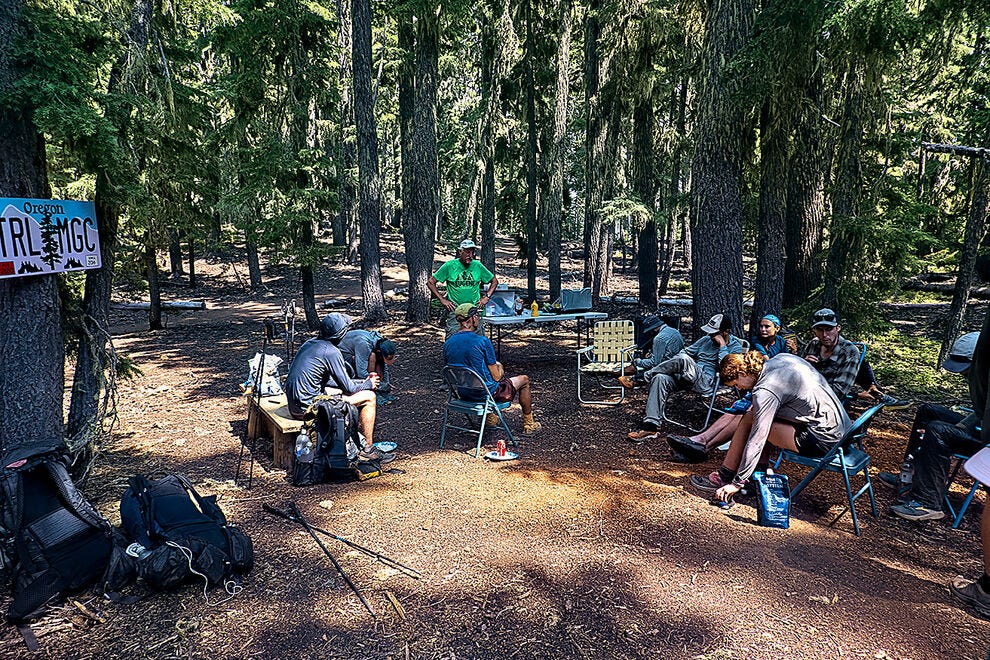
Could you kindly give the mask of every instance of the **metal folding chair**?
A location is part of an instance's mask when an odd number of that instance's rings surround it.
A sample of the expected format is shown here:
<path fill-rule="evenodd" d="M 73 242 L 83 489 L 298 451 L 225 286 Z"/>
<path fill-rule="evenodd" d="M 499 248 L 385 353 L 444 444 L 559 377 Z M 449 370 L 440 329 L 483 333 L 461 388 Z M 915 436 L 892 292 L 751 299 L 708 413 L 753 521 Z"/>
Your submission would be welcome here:
<path fill-rule="evenodd" d="M 699 427 L 695 428 L 688 422 L 684 422 L 674 419 L 668 415 L 668 411 L 672 408 L 668 402 L 664 409 L 663 418 L 668 423 L 685 428 L 695 433 L 700 433 L 709 426 L 713 413 L 717 412 L 721 414 L 725 411 L 716 410 L 715 403 L 719 394 L 725 394 L 731 391 L 729 388 L 722 388 L 720 375 L 717 375 L 715 385 L 710 395 L 703 395 L 708 397 L 706 408 L 706 413 L 702 423 Z M 750 345 L 748 341 L 739 339 L 744 353 L 749 351 Z"/>
<path fill-rule="evenodd" d="M 962 466 L 971 456 L 963 454 L 957 453 L 951 457 L 956 463 L 950 474 L 946 489 L 946 494 L 944 500 L 947 508 L 953 521 L 952 528 L 954 529 L 958 528 L 968 508 L 981 484 L 979 480 L 974 478 L 974 482 L 964 499 L 960 502 L 958 511 L 953 505 L 949 497 L 949 492 L 953 483 L 954 483 Z"/>
<path fill-rule="evenodd" d="M 582 398 L 582 375 L 603 378 L 616 378 L 622 375 L 626 365 L 631 363 L 632 355 L 637 351 L 634 340 L 634 323 L 629 320 L 608 320 L 597 322 L 594 327 L 593 336 L 593 344 L 577 351 L 577 397 L 580 403 L 602 405 L 619 405 L 624 401 L 625 389 L 622 385 L 610 385 L 599 383 L 600 387 L 610 390 L 620 390 L 619 400 L 595 400 Z"/>
<path fill-rule="evenodd" d="M 873 516 L 878 516 L 869 470 L 870 456 L 864 451 L 863 442 L 875 414 L 884 408 L 884 404 L 878 404 L 863 412 L 855 421 L 846 433 L 825 456 L 818 458 L 805 456 L 788 451 L 781 451 L 773 465 L 776 470 L 784 459 L 811 468 L 810 472 L 804 478 L 791 492 L 791 502 L 822 470 L 842 474 L 856 536 L 861 535 L 855 505 L 856 500 L 865 493 L 869 495 Z M 862 473 L 866 483 L 853 494 L 850 477 Z"/>
<path fill-rule="evenodd" d="M 448 396 L 445 407 L 444 418 L 439 448 L 444 448 L 446 432 L 448 428 L 477 433 L 477 444 L 475 458 L 479 457 L 487 420 L 488 413 L 496 414 L 500 422 L 498 428 L 506 432 L 509 441 L 513 446 L 517 445 L 501 411 L 510 407 L 511 402 L 496 403 L 484 382 L 478 373 L 465 366 L 448 365 L 443 368 L 442 375 L 448 389 Z M 479 416 L 481 420 L 479 428 L 458 426 L 450 422 L 451 411 L 471 416 Z"/>

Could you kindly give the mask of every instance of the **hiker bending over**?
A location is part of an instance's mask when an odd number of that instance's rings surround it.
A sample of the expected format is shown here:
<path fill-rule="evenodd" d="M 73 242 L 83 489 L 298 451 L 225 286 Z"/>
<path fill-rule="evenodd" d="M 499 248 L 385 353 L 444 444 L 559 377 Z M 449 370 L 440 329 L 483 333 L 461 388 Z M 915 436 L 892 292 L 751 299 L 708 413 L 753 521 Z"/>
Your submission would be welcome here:
<path fill-rule="evenodd" d="M 690 389 L 700 394 L 710 396 L 716 387 L 718 363 L 728 354 L 742 352 L 742 345 L 739 339 L 731 334 L 731 320 L 722 314 L 715 314 L 701 329 L 706 335 L 671 358 L 659 364 L 645 373 L 644 377 L 650 381 L 650 390 L 646 406 L 645 416 L 640 430 L 629 433 L 627 437 L 631 442 L 640 442 L 657 437 L 667 400 L 674 391 Z M 620 380 L 625 387 L 626 382 Z"/>
<path fill-rule="evenodd" d="M 822 376 L 809 363 L 794 355 L 782 354 L 770 360 L 756 350 L 742 355 L 734 354 L 726 357 L 719 367 L 723 384 L 743 390 L 752 390 L 752 407 L 743 417 L 731 440 L 730 447 L 720 468 L 707 476 L 693 475 L 690 482 L 700 490 L 714 492 L 719 500 L 727 501 L 743 487 L 759 465 L 765 465 L 770 445 L 808 456 L 824 456 L 843 436 L 852 423 L 835 393 Z"/>
<path fill-rule="evenodd" d="M 692 436 L 685 436 L 674 434 L 668 434 L 667 439 L 675 453 L 675 460 L 686 462 L 701 462 L 707 459 L 708 452 L 731 439 L 743 415 L 751 406 L 751 398 L 747 395 L 734 403 L 728 410 L 706 429 Z M 770 358 L 782 353 L 796 354 L 798 349 L 796 339 L 792 337 L 788 339 L 779 334 L 781 320 L 773 314 L 767 314 L 760 321 L 757 332 L 752 338 L 752 344 L 755 350 Z"/>
<path fill-rule="evenodd" d="M 543 425 L 534 420 L 530 382 L 528 375 L 507 377 L 504 373 L 501 363 L 496 360 L 494 346 L 489 338 L 476 334 L 479 319 L 477 306 L 465 302 L 455 308 L 454 315 L 459 324 L 459 330 L 444 342 L 444 356 L 447 365 L 468 367 L 477 373 L 483 380 L 497 403 L 511 402 L 518 394 L 519 401 L 523 414 L 525 435 L 532 435 L 540 431 Z M 486 424 L 499 424 L 498 417 L 490 412 Z"/>
<path fill-rule="evenodd" d="M 285 387 L 289 413 L 296 419 L 302 419 L 306 410 L 317 396 L 333 393 L 335 387 L 342 392 L 342 399 L 358 408 L 364 440 L 364 445 L 359 454 L 359 460 L 376 460 L 382 463 L 387 463 L 394 459 L 394 454 L 382 452 L 373 446 L 373 438 L 376 415 L 376 399 L 375 390 L 380 383 L 378 373 L 372 373 L 363 379 L 355 380 L 348 375 L 344 358 L 338 346 L 347 332 L 351 322 L 351 317 L 337 313 L 330 313 L 322 320 L 319 335 L 305 342 L 299 349 L 290 365 Z"/>
<path fill-rule="evenodd" d="M 391 368 L 396 359 L 397 347 L 394 341 L 385 338 L 378 332 L 360 329 L 350 329 L 345 334 L 338 347 L 343 355 L 349 374 L 359 379 L 367 378 L 371 373 L 378 373 L 379 383 L 376 388 L 378 406 L 387 405 L 395 401 L 395 397 L 389 394 L 392 390 L 391 377 Z"/>

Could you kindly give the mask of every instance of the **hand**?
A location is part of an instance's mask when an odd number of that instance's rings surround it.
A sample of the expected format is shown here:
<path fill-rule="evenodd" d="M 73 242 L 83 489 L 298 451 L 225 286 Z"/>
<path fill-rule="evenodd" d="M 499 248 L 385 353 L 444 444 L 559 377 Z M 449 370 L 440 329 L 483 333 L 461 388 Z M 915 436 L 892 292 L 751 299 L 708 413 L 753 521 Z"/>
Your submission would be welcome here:
<path fill-rule="evenodd" d="M 371 373 L 368 378 L 372 385 L 372 389 L 375 390 L 377 389 L 380 383 L 380 376 L 376 373 Z"/>
<path fill-rule="evenodd" d="M 811 362 L 809 363 L 815 364 L 819 362 L 819 360 L 818 356 L 812 354 L 810 355 L 806 355 L 805 357 L 806 361 Z"/>
<path fill-rule="evenodd" d="M 723 347 L 727 345 L 727 341 L 725 337 L 720 333 L 712 336 L 713 343 L 714 341 L 719 347 Z"/>
<path fill-rule="evenodd" d="M 480 299 L 479 300 L 479 307 L 482 307 L 487 304 L 487 303 L 490 299 L 491 298 L 487 295 L 482 295 Z"/>
<path fill-rule="evenodd" d="M 715 495 L 717 499 L 723 502 L 727 502 L 736 494 L 741 490 L 741 487 L 734 484 L 727 484 L 716 491 Z"/>
<path fill-rule="evenodd" d="M 796 354 L 798 349 L 797 344 L 795 339 L 788 339 L 785 341 L 785 345 L 788 351 L 793 354 Z"/>
<path fill-rule="evenodd" d="M 452 312 L 456 309 L 456 305 L 451 301 L 447 297 L 441 301 L 444 306 L 447 310 Z"/>

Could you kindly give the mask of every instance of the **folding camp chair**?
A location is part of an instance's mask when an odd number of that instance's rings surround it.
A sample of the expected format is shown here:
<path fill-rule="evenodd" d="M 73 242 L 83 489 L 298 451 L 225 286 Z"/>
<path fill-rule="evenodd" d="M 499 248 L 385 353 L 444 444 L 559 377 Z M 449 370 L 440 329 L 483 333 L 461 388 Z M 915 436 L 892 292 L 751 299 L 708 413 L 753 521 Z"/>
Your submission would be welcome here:
<path fill-rule="evenodd" d="M 884 404 L 878 404 L 868 409 L 859 416 L 839 442 L 824 456 L 819 458 L 805 456 L 785 450 L 781 451 L 774 464 L 776 470 L 784 459 L 808 467 L 812 469 L 791 492 L 791 502 L 823 470 L 842 474 L 855 532 L 858 537 L 860 532 L 855 505 L 856 500 L 865 493 L 869 494 L 873 516 L 878 516 L 869 470 L 870 457 L 863 448 L 863 442 L 875 414 L 884 408 Z M 863 473 L 865 483 L 854 495 L 849 477 Z"/>
<path fill-rule="evenodd" d="M 603 405 L 619 405 L 624 401 L 625 389 L 622 385 L 608 385 L 599 382 L 601 388 L 620 391 L 619 400 L 591 400 L 582 398 L 582 375 L 616 378 L 624 373 L 625 366 L 631 363 L 632 356 L 636 349 L 634 338 L 634 323 L 629 320 L 607 320 L 597 322 L 594 327 L 593 336 L 593 344 L 577 350 L 577 397 L 580 403 Z"/>
<path fill-rule="evenodd" d="M 731 389 L 722 387 L 720 375 L 717 375 L 714 388 L 710 395 L 702 395 L 707 397 L 706 412 L 703 423 L 697 428 L 691 426 L 689 422 L 685 422 L 674 419 L 667 414 L 671 408 L 669 400 L 664 408 L 663 419 L 667 422 L 681 427 L 686 428 L 694 433 L 700 433 L 709 426 L 713 413 L 718 412 L 720 415 L 723 411 L 716 411 L 715 405 L 717 397 L 721 394 L 729 393 Z M 744 353 L 749 351 L 750 345 L 747 340 L 740 340 Z"/>
<path fill-rule="evenodd" d="M 450 428 L 477 433 L 477 444 L 475 458 L 479 457 L 487 420 L 488 413 L 496 413 L 500 423 L 496 428 L 507 432 L 509 442 L 516 447 L 516 443 L 501 411 L 510 407 L 512 402 L 496 403 L 484 382 L 476 372 L 465 366 L 448 365 L 443 368 L 442 375 L 448 389 L 448 393 L 440 442 L 440 448 L 444 448 L 446 430 Z M 481 418 L 480 428 L 458 426 L 450 422 L 451 411 L 471 416 L 477 416 Z"/>
<path fill-rule="evenodd" d="M 981 484 L 979 480 L 974 478 L 974 483 L 960 504 L 957 511 L 953 505 L 949 497 L 949 492 L 958 475 L 960 468 L 972 456 L 964 454 L 956 453 L 951 457 L 956 463 L 950 474 L 946 488 L 945 503 L 948 510 L 953 521 L 952 528 L 954 529 L 958 528 L 968 508 Z"/>

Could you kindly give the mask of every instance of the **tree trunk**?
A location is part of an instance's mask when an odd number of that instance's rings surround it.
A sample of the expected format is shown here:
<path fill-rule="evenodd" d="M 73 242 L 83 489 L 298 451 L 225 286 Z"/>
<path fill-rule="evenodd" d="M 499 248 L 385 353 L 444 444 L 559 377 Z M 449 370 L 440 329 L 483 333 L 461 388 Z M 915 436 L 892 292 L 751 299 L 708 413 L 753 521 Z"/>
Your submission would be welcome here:
<path fill-rule="evenodd" d="M 560 18 L 558 37 L 553 131 L 547 156 L 548 182 L 547 190 L 541 201 L 548 247 L 548 275 L 550 300 L 557 300 L 561 294 L 561 247 L 564 176 L 564 157 L 567 137 L 571 35 L 573 24 L 573 8 L 571 0 L 559 0 L 558 7 Z"/>
<path fill-rule="evenodd" d="M 963 244 L 961 252 L 955 289 L 947 318 L 937 364 L 941 364 L 962 329 L 965 311 L 975 277 L 975 266 L 978 249 L 986 232 L 988 213 L 988 198 L 990 198 L 990 169 L 982 158 L 971 158 L 971 193 L 968 208 Z"/>
<path fill-rule="evenodd" d="M 775 95 L 764 104 L 761 116 L 760 145 L 761 180 L 760 184 L 756 287 L 749 325 L 752 334 L 764 315 L 770 313 L 779 315 L 782 310 L 785 260 L 780 256 L 786 254 L 786 233 L 785 222 L 788 152 L 788 143 L 791 126 L 790 119 L 792 115 L 787 109 L 779 110 L 779 96 Z"/>
<path fill-rule="evenodd" d="M 436 113 L 439 38 L 437 8 L 431 5 L 416 19 L 416 67 L 413 140 L 412 149 L 413 166 L 411 207 L 406 210 L 406 230 L 404 234 L 409 283 L 409 296 L 406 316 L 409 321 L 423 323 L 429 320 L 430 293 L 426 283 L 432 272 L 434 247 L 434 231 L 437 221 L 439 199 L 436 130 Z"/>
<path fill-rule="evenodd" d="M 96 440 L 102 431 L 101 398 L 107 385 L 106 370 L 114 368 L 106 351 L 110 335 L 109 307 L 111 298 L 118 237 L 120 203 L 110 192 L 112 187 L 104 169 L 97 171 L 95 203 L 101 250 L 102 267 L 87 271 L 82 306 L 84 332 L 78 333 L 78 354 L 74 373 L 68 418 L 67 435 L 74 450 L 80 450 Z M 120 56 L 111 68 L 107 85 L 108 97 L 117 94 L 128 63 L 138 61 L 147 48 L 153 6 L 151 0 L 136 0 L 132 9 L 130 26 L 127 35 L 127 51 Z M 106 117 L 119 131 L 130 111 L 126 107 L 114 106 L 106 109 Z M 120 131 L 116 138 L 119 144 L 125 136 Z"/>
<path fill-rule="evenodd" d="M 196 257 L 195 248 L 195 243 L 193 235 L 187 236 L 188 246 L 189 279 L 188 284 L 188 288 L 193 289 L 197 287 L 197 279 L 195 267 L 195 261 Z"/>
<path fill-rule="evenodd" d="M 655 211 L 656 185 L 654 173 L 655 169 L 654 128 L 654 109 L 649 97 L 640 100 L 634 111 L 634 129 L 632 165 L 633 169 L 633 187 L 642 204 L 649 209 L 650 215 L 639 234 L 638 241 L 638 257 L 639 303 L 650 310 L 656 309 L 658 294 L 658 244 L 657 215 Z"/>
<path fill-rule="evenodd" d="M 371 0 L 352 0 L 353 39 L 353 59 L 355 110 L 359 172 L 359 186 L 361 238 L 360 246 L 362 290 L 366 320 L 374 325 L 388 320 L 383 293 L 379 236 L 381 228 L 381 187 L 377 152 L 378 140 L 372 92 Z"/>
<path fill-rule="evenodd" d="M 64 348 L 56 275 L 0 278 L 0 353 L 3 357 L 3 367 L 0 371 L 0 451 L 34 440 L 63 437 Z M 24 75 L 11 59 L 24 5 L 23 0 L 0 0 L 0 99 L 4 100 L 0 108 L 0 151 L 4 156 L 0 161 L 0 196 L 16 198 L 49 198 L 50 194 L 46 173 L 45 144 L 34 125 L 30 108 L 7 105 L 12 86 Z"/>
<path fill-rule="evenodd" d="M 256 239 L 255 228 L 252 222 L 245 230 L 245 237 L 250 286 L 251 290 L 256 291 L 262 287 L 263 281 L 258 247 Z"/>
<path fill-rule="evenodd" d="M 183 275 L 181 238 L 178 228 L 173 227 L 169 229 L 169 253 L 170 279 L 177 279 Z"/>
<path fill-rule="evenodd" d="M 535 101 L 534 61 L 535 53 L 532 7 L 532 0 L 526 0 L 524 5 L 526 25 L 525 72 L 527 131 L 527 207 L 526 211 L 527 227 L 527 291 L 529 300 L 536 300 L 537 249 L 538 243 L 537 222 L 537 135 Z"/>
<path fill-rule="evenodd" d="M 492 272 L 496 273 L 495 244 L 495 187 L 493 129 L 496 106 L 495 98 L 496 72 L 496 35 L 494 15 L 496 10 L 494 5 L 492 9 L 493 16 L 491 20 L 486 20 L 481 33 L 481 67 L 480 86 L 483 110 L 479 132 L 480 178 L 480 225 L 481 247 L 480 261 Z"/>
<path fill-rule="evenodd" d="M 345 259 L 352 263 L 356 262 L 357 254 L 356 246 L 358 238 L 354 234 L 353 230 L 357 225 L 354 216 L 356 194 L 354 181 L 351 174 L 355 165 L 355 146 L 347 137 L 353 124 L 353 112 L 352 101 L 348 85 L 353 79 L 350 56 L 351 48 L 350 40 L 352 29 L 351 25 L 350 4 L 344 0 L 337 0 L 338 36 L 338 67 L 340 79 L 340 137 L 337 142 L 335 163 L 339 171 L 338 185 L 339 207 L 337 216 L 332 219 L 333 246 L 348 246 Z"/>
<path fill-rule="evenodd" d="M 163 329 L 161 301 L 161 290 L 159 278 L 159 271 L 157 261 L 157 248 L 153 230 L 150 226 L 146 231 L 144 238 L 144 255 L 147 274 L 150 304 L 149 311 L 149 330 L 158 330 Z"/>
<path fill-rule="evenodd" d="M 415 129 L 414 120 L 415 96 L 415 41 L 412 17 L 401 13 L 397 20 L 397 42 L 401 55 L 398 79 L 398 111 L 401 175 L 401 227 L 407 251 L 410 242 L 416 239 L 411 234 L 411 224 L 414 220 L 413 172 L 414 168 L 413 146 Z"/>
<path fill-rule="evenodd" d="M 605 259 L 609 249 L 607 245 L 610 234 L 604 226 L 601 210 L 605 198 L 604 191 L 607 176 L 605 159 L 607 132 L 606 121 L 610 114 L 605 106 L 611 104 L 611 99 L 605 99 L 600 94 L 600 80 L 601 68 L 599 42 L 601 29 L 599 20 L 600 0 L 591 0 L 585 23 L 585 45 L 586 135 L 586 199 L 584 237 L 585 260 L 584 269 L 584 286 L 591 288 L 593 305 L 598 303 L 602 289 L 602 275 L 606 269 Z"/>
<path fill-rule="evenodd" d="M 725 313 L 731 321 L 734 333 L 742 333 L 743 268 L 742 263 L 742 176 L 746 112 L 737 97 L 739 81 L 729 73 L 728 66 L 747 42 L 753 24 L 755 8 L 751 0 L 709 0 L 706 4 L 705 35 L 703 44 L 694 136 L 696 148 L 692 164 L 691 223 L 693 242 L 692 276 L 695 325 L 717 313 Z"/>
<path fill-rule="evenodd" d="M 785 219 L 786 233 L 786 255 L 783 300 L 783 308 L 793 308 L 805 300 L 809 293 L 820 286 L 823 273 L 821 255 L 824 224 L 824 180 L 828 162 L 823 149 L 821 119 L 821 74 L 814 74 L 808 82 L 808 97 L 801 106 L 800 115 L 795 122 L 795 142 L 788 168 L 788 187 Z"/>

